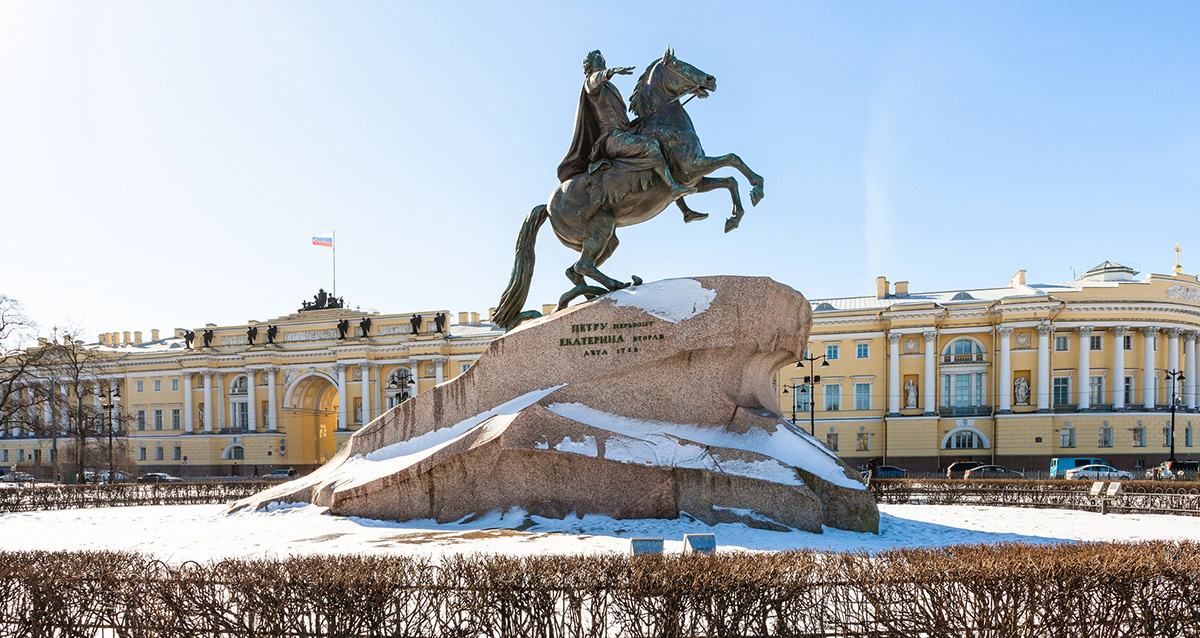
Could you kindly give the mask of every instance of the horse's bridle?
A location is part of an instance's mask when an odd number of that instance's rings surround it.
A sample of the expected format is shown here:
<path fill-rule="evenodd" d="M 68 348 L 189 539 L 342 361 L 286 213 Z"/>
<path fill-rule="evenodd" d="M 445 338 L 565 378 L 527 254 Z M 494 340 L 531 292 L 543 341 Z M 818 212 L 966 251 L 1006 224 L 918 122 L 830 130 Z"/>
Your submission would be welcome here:
<path fill-rule="evenodd" d="M 639 117 L 639 119 L 647 119 L 655 115 L 658 111 L 674 102 L 679 101 L 685 94 L 689 97 L 679 105 L 684 106 L 696 96 L 695 91 L 703 87 L 697 82 L 693 82 L 691 87 L 683 93 L 656 107 L 644 116 Z M 669 63 L 664 63 L 661 59 L 655 64 L 664 65 L 668 71 L 676 77 L 682 76 L 682 73 L 672 67 Z M 685 76 L 684 80 L 689 80 Z"/>

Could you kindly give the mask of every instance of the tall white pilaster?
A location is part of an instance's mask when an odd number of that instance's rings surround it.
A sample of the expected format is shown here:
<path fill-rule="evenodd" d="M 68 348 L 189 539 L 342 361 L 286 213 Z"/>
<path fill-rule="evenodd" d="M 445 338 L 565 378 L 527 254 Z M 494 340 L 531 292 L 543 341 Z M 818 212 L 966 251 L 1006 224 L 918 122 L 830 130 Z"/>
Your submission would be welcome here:
<path fill-rule="evenodd" d="M 1011 394 L 1012 386 L 1011 363 L 1011 336 L 1013 332 L 1013 327 L 1003 326 L 997 330 L 1000 337 L 1000 373 L 998 399 L 998 407 L 1000 412 L 1004 413 L 1011 411 Z"/>
<path fill-rule="evenodd" d="M 901 337 L 899 333 L 891 332 L 888 336 L 889 350 L 888 413 L 892 415 L 898 415 L 900 412 L 900 397 L 901 391 L 899 358 L 899 345 Z"/>
<path fill-rule="evenodd" d="M 1049 412 L 1051 405 L 1051 384 L 1050 337 L 1053 327 L 1048 323 L 1037 325 L 1038 342 L 1037 408 L 1039 412 Z"/>
<path fill-rule="evenodd" d="M 1078 378 L 1077 397 L 1078 410 L 1086 410 L 1090 408 L 1090 338 L 1094 328 L 1087 326 L 1083 326 L 1076 329 L 1078 336 L 1078 363 L 1077 374 Z"/>
<path fill-rule="evenodd" d="M 1160 330 L 1156 327 L 1144 327 L 1141 331 L 1144 336 L 1143 343 L 1143 368 L 1142 372 L 1143 394 L 1143 408 L 1150 411 L 1155 407 L 1158 383 L 1154 368 L 1155 354 L 1154 345 Z"/>
<path fill-rule="evenodd" d="M 214 415 L 213 405 L 212 380 L 214 373 L 210 370 L 206 370 L 202 372 L 204 380 L 204 432 L 211 434 L 213 431 Z"/>
<path fill-rule="evenodd" d="M 338 386 L 338 398 L 339 402 L 338 411 L 338 422 L 337 429 L 342 430 L 347 429 L 348 418 L 347 417 L 348 411 L 346 385 L 346 365 L 342 364 L 336 364 L 332 367 L 335 372 Z"/>
<path fill-rule="evenodd" d="M 371 406 L 370 373 L 371 365 L 368 363 L 361 363 L 360 368 L 362 376 L 361 384 L 362 404 L 362 424 L 368 424 L 371 420 Z"/>
<path fill-rule="evenodd" d="M 1128 328 L 1124 326 L 1117 326 L 1109 329 L 1113 336 L 1113 378 L 1111 383 L 1112 403 L 1115 410 L 1125 409 L 1125 393 L 1124 389 L 1125 367 L 1124 337 Z"/>
<path fill-rule="evenodd" d="M 936 373 L 937 341 L 937 333 L 933 331 L 925 331 L 923 335 L 925 348 L 924 359 L 924 414 L 929 415 L 934 414 L 936 409 L 936 396 L 937 378 Z"/>
<path fill-rule="evenodd" d="M 276 382 L 276 367 L 267 368 L 268 394 L 268 424 L 267 422 L 268 431 L 273 432 L 277 431 Z"/>
<path fill-rule="evenodd" d="M 192 373 L 185 371 L 181 373 L 183 396 L 183 433 L 193 433 L 192 380 Z"/>
<path fill-rule="evenodd" d="M 256 382 L 256 371 L 252 369 L 246 368 L 247 384 L 247 402 L 248 424 L 248 431 L 253 432 L 257 431 L 257 411 L 255 386 Z"/>

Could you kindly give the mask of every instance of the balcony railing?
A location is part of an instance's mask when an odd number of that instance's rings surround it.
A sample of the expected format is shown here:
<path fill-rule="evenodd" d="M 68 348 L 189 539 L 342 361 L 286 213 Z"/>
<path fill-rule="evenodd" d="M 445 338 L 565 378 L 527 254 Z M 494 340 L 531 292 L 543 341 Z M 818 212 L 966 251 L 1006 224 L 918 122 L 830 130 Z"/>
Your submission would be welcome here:
<path fill-rule="evenodd" d="M 946 417 L 983 416 L 990 416 L 993 410 L 992 406 L 941 406 L 938 411 L 939 416 Z"/>
<path fill-rule="evenodd" d="M 1056 404 L 1052 406 L 1052 411 L 1058 413 L 1069 413 L 1078 412 L 1079 408 L 1077 404 L 1069 404 L 1064 403 L 1060 404 Z"/>
<path fill-rule="evenodd" d="M 985 355 L 982 353 L 969 353 L 965 354 L 946 354 L 942 355 L 942 364 L 948 364 L 975 363 L 980 363 L 985 362 Z"/>

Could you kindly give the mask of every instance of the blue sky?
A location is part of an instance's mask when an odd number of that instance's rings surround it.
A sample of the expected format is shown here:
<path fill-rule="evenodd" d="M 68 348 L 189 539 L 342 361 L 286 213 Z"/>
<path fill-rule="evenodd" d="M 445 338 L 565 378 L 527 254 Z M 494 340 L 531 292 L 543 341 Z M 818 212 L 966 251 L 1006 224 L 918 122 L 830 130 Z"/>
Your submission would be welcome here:
<path fill-rule="evenodd" d="M 771 276 L 815 298 L 873 293 L 875 275 L 910 281 L 914 291 L 1002 285 L 1020 268 L 1034 281 L 1061 281 L 1108 258 L 1152 272 L 1169 272 L 1178 240 L 1186 273 L 1200 272 L 1200 4 L 1179 2 L 629 3 L 26 2 L 0 1 L 0 212 L 5 238 L 0 267 L 0 292 L 18 298 L 42 327 L 76 325 L 92 339 L 99 332 L 239 323 L 285 315 L 330 281 L 330 250 L 310 245 L 313 233 L 338 232 L 338 292 L 353 306 L 389 312 L 441 309 L 487 311 L 507 283 L 516 233 L 524 215 L 556 186 L 555 170 L 569 143 L 584 54 L 599 47 L 612 65 L 646 66 L 670 44 L 678 56 L 717 77 L 718 91 L 687 106 L 708 153 L 736 152 L 766 179 L 766 197 L 731 234 L 721 233 L 730 200 L 720 191 L 688 199 L 712 218 L 685 226 L 674 207 L 646 224 L 620 230 L 621 246 L 604 270 L 619 279 L 731 274 Z M 561 271 L 577 258 L 543 228 L 530 306 L 552 302 L 569 286 Z M 634 78 L 616 80 L 627 96 Z"/>

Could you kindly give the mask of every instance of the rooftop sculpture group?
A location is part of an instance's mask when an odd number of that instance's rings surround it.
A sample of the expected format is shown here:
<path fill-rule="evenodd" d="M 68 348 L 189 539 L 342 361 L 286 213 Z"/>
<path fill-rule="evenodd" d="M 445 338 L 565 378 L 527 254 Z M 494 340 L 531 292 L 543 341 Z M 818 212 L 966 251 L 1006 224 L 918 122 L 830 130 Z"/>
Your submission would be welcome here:
<path fill-rule="evenodd" d="M 541 313 L 520 310 L 527 299 L 534 265 L 534 246 L 538 230 L 548 218 L 556 235 L 564 245 L 580 252 L 580 259 L 565 272 L 574 287 L 559 297 L 559 309 L 580 296 L 591 298 L 641 282 L 636 276 L 631 283 L 610 278 L 598 269 L 617 248 L 616 228 L 649 221 L 674 201 L 688 223 L 708 216 L 691 210 L 683 200 L 687 195 L 722 188 L 729 190 L 734 208 L 724 227 L 727 233 L 737 227 L 744 212 L 736 179 L 706 177 L 719 168 L 734 167 L 751 182 L 751 204 L 756 205 L 763 197 L 763 178 L 748 168 L 738 155 L 706 156 L 690 119 L 679 98 L 690 95 L 703 98 L 716 89 L 716 78 L 681 60 L 669 48 L 661 58 L 651 63 L 636 82 L 628 108 L 638 119 L 629 121 L 621 94 L 611 81 L 614 76 L 631 74 L 632 67 L 608 68 L 600 51 L 589 52 L 583 64 L 585 79 L 577 108 L 575 130 L 570 149 L 557 171 L 561 185 L 554 190 L 548 203 L 534 208 L 527 216 L 519 232 L 512 276 L 494 315 L 496 324 L 507 329 Z M 584 277 L 601 284 L 597 286 L 587 284 Z"/>

